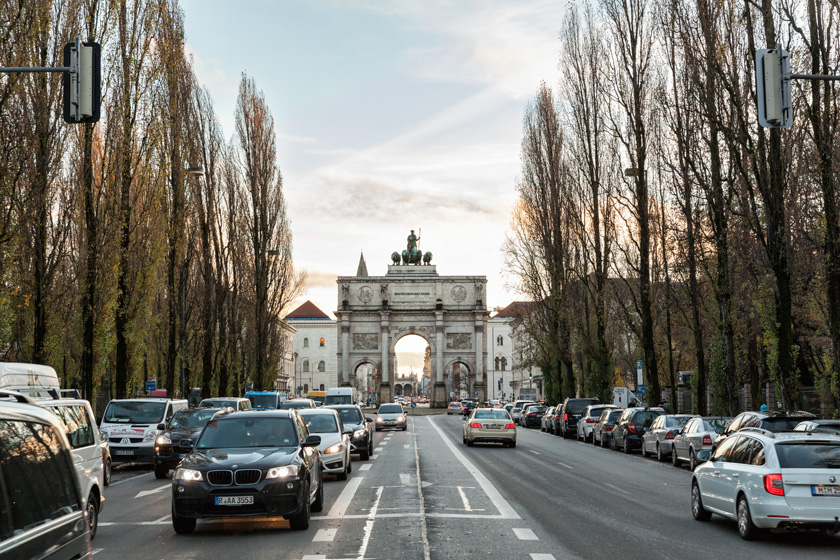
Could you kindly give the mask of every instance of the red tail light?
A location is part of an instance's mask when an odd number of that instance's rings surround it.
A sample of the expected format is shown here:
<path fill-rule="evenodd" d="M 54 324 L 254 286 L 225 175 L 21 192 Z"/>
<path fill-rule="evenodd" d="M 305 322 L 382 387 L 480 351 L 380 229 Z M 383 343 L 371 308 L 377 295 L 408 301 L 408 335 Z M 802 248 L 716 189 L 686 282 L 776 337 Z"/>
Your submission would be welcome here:
<path fill-rule="evenodd" d="M 520 409 L 516 408 L 514 408 L 513 407 L 512 412 L 520 412 Z"/>
<path fill-rule="evenodd" d="M 533 417 L 537 416 L 536 415 L 536 413 L 530 413 L 526 416 Z"/>
<path fill-rule="evenodd" d="M 481 428 L 481 424 L 477 422 L 471 422 L 470 425 L 471 428 Z"/>
<path fill-rule="evenodd" d="M 705 446 L 711 446 L 712 444 L 712 440 L 709 434 L 707 434 L 703 436 L 702 445 Z"/>
<path fill-rule="evenodd" d="M 605 431 L 610 432 L 612 431 L 614 426 L 612 425 L 605 425 Z"/>
<path fill-rule="evenodd" d="M 635 434 L 637 433 L 635 424 L 633 422 L 629 422 L 627 426 L 628 432 Z"/>
<path fill-rule="evenodd" d="M 589 424 L 593 424 L 597 422 L 593 419 L 588 417 L 585 419 L 585 423 Z"/>
<path fill-rule="evenodd" d="M 517 427 L 514 424 L 510 423 L 505 425 L 505 429 L 514 429 Z"/>
<path fill-rule="evenodd" d="M 667 440 L 673 440 L 675 437 L 675 433 L 673 430 L 669 430 L 664 439 Z"/>
<path fill-rule="evenodd" d="M 564 420 L 568 421 L 569 418 L 568 413 L 564 413 Z"/>
<path fill-rule="evenodd" d="M 771 474 L 763 476 L 765 490 L 770 494 L 778 496 L 784 496 L 785 493 L 781 474 Z"/>

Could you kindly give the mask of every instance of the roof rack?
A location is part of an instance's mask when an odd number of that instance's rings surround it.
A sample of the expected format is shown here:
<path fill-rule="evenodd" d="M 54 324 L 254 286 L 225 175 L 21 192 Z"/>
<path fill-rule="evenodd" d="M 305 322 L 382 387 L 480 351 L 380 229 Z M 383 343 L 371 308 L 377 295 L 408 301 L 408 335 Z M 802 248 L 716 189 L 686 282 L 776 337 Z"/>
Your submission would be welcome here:
<path fill-rule="evenodd" d="M 763 428 L 757 427 L 747 427 L 739 429 L 738 432 L 744 432 L 748 431 L 755 432 L 768 436 L 766 437 L 774 438 L 777 436 L 772 432 Z"/>
<path fill-rule="evenodd" d="M 51 396 L 55 401 L 63 397 L 68 398 L 81 399 L 80 392 L 76 389 L 62 389 L 50 388 L 46 389 L 42 388 L 22 388 L 15 390 L 21 393 L 40 393 L 45 392 Z"/>
<path fill-rule="evenodd" d="M 0 397 L 12 397 L 16 399 L 18 403 L 30 404 L 35 405 L 36 403 L 31 399 L 27 396 L 17 391 L 4 390 L 0 390 Z"/>

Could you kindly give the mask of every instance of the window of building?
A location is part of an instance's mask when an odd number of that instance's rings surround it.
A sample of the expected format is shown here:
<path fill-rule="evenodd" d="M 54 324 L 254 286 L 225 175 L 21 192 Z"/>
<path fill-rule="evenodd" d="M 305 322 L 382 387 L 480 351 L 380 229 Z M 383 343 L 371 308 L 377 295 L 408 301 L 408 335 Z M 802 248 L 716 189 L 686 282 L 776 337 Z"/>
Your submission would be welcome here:
<path fill-rule="evenodd" d="M 325 391 L 325 386 L 322 382 L 322 384 L 320 384 L 320 389 L 318 390 L 322 391 Z"/>
<path fill-rule="evenodd" d="M 506 357 L 505 358 L 504 356 L 500 358 L 501 368 L 502 371 L 505 371 L 507 362 Z"/>
<path fill-rule="evenodd" d="M 323 360 L 319 362 L 318 367 L 318 371 L 321 372 L 325 372 L 325 363 Z"/>
<path fill-rule="evenodd" d="M 303 341 L 303 347 L 309 347 L 309 342 L 308 338 L 304 338 Z"/>
<path fill-rule="evenodd" d="M 304 394 L 308 393 L 309 391 L 309 387 L 308 383 L 305 383 L 304 386 Z"/>
<path fill-rule="evenodd" d="M 496 340 L 497 340 L 497 344 L 498 346 L 502 346 L 504 344 L 504 340 L 503 336 L 499 335 Z"/>
<path fill-rule="evenodd" d="M 320 339 L 320 347 L 324 347 L 325 345 L 325 339 L 326 338 L 322 337 Z"/>
<path fill-rule="evenodd" d="M 495 359 L 495 367 L 494 369 L 498 371 L 499 369 L 500 371 L 500 359 L 501 358 L 497 357 Z"/>
<path fill-rule="evenodd" d="M 303 367 L 303 372 L 309 372 L 309 361 L 304 359 L 302 369 Z"/>

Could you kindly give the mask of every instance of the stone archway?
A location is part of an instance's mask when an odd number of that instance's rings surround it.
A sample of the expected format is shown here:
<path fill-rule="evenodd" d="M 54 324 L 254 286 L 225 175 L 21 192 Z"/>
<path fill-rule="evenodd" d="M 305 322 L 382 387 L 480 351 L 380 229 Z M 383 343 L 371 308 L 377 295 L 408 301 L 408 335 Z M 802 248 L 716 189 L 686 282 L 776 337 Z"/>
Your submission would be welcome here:
<path fill-rule="evenodd" d="M 339 384 L 343 386 L 357 385 L 353 364 L 363 362 L 376 363 L 379 367 L 379 402 L 390 402 L 395 392 L 394 345 L 405 334 L 418 334 L 427 341 L 431 352 L 429 369 L 431 374 L 433 406 L 444 407 L 448 404 L 446 364 L 459 359 L 468 365 L 473 380 L 471 388 L 483 401 L 486 393 L 486 322 L 489 315 L 484 300 L 486 276 L 439 276 L 434 265 L 412 264 L 389 265 L 385 276 L 368 276 L 366 264 L 362 260 L 357 276 L 338 277 L 338 309 L 336 313 L 340 336 L 338 353 L 339 365 Z"/>

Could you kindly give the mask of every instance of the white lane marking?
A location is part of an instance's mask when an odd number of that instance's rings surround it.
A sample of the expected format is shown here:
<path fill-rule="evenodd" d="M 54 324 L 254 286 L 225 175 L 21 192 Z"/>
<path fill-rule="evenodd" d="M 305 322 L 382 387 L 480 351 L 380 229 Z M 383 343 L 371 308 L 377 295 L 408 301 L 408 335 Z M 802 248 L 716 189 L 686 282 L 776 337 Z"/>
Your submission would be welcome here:
<path fill-rule="evenodd" d="M 139 474 L 125 479 L 114 482 L 109 483 L 109 488 L 118 485 L 131 481 L 135 480 L 139 478 L 147 475 L 151 475 L 151 473 L 142 473 L 144 474 Z"/>
<path fill-rule="evenodd" d="M 379 456 L 378 454 L 374 454 L 369 457 L 373 460 L 375 460 L 379 458 Z"/>
<path fill-rule="evenodd" d="M 496 488 L 483 473 L 461 453 L 430 417 L 429 422 L 452 452 L 473 476 L 490 499 L 499 512 L 502 518 L 513 519 L 520 519 L 520 517 Z"/>
<path fill-rule="evenodd" d="M 458 487 L 458 491 L 462 500 L 464 506 L 464 510 L 467 511 L 472 511 L 469 501 L 463 489 L 463 487 L 459 486 Z"/>
<path fill-rule="evenodd" d="M 154 494 L 161 492 L 171 487 L 171 483 L 165 485 L 152 490 L 141 491 L 134 497 L 135 499 Z"/>
<path fill-rule="evenodd" d="M 171 516 L 171 514 L 167 514 L 151 523 L 156 524 L 161 524 L 167 521 Z"/>
<path fill-rule="evenodd" d="M 364 477 L 353 477 L 344 488 L 328 514 L 331 516 L 343 517 L 353 498 L 356 492 L 364 479 Z"/>
<path fill-rule="evenodd" d="M 536 451 L 532 450 L 530 450 L 530 452 L 535 454 L 540 455 L 540 453 Z"/>
<path fill-rule="evenodd" d="M 383 441 L 378 445 L 381 446 L 387 445 L 388 441 L 386 440 L 384 441 Z"/>
<path fill-rule="evenodd" d="M 416 470 L 417 488 L 419 499 L 419 508 L 421 515 L 421 537 L 424 549 L 424 560 L 431 560 L 425 506 L 425 499 L 422 489 L 423 487 L 421 479 L 419 455 L 417 443 L 417 437 L 416 420 L 412 417 L 412 431 Z"/>
<path fill-rule="evenodd" d="M 568 465 L 561 462 L 557 462 L 557 464 L 571 470 L 574 470 L 574 468 Z"/>
<path fill-rule="evenodd" d="M 366 471 L 371 469 L 372 465 L 373 464 L 366 464 L 359 467 L 360 472 L 361 471 Z"/>
<path fill-rule="evenodd" d="M 539 540 L 538 538 L 532 530 L 528 528 L 512 528 L 513 531 L 519 540 Z"/>
<path fill-rule="evenodd" d="M 605 485 L 615 490 L 623 493 L 627 495 L 631 495 L 631 493 L 630 492 L 623 489 L 612 484 L 604 482 Z"/>
<path fill-rule="evenodd" d="M 410 484 L 410 475 L 401 473 L 399 476 L 400 476 L 401 482 L 404 486 Z"/>
<path fill-rule="evenodd" d="M 303 556 L 302 560 L 326 560 L 326 555 L 306 555 L 304 556 Z"/>
<path fill-rule="evenodd" d="M 91 555 L 94 555 L 104 550 L 103 548 L 97 548 L 92 550 Z"/>
<path fill-rule="evenodd" d="M 332 542 L 336 536 L 337 528 L 332 528 L 330 529 L 319 529 L 313 538 L 312 542 Z"/>
<path fill-rule="evenodd" d="M 368 515 L 364 530 L 363 540 L 358 553 L 358 560 L 364 560 L 364 559 L 371 536 L 374 523 L 377 516 L 376 515 L 384 488 L 380 487 L 377 490 L 376 497 Z"/>
<path fill-rule="evenodd" d="M 530 554 L 531 560 L 556 560 L 554 555 L 546 553 L 532 553 Z"/>
<path fill-rule="evenodd" d="M 410 445 L 408 444 L 404 444 L 404 449 L 409 449 L 410 447 Z"/>

